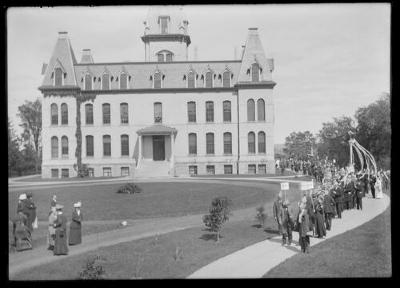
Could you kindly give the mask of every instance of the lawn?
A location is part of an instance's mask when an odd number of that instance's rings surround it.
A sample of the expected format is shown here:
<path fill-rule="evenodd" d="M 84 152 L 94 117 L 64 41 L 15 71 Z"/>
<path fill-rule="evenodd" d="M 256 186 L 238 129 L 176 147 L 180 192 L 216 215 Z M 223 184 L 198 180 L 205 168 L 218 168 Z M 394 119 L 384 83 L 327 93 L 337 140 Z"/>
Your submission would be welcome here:
<path fill-rule="evenodd" d="M 310 248 L 310 254 L 298 254 L 285 261 L 268 272 L 264 277 L 267 278 L 283 278 L 292 277 L 296 278 L 325 277 L 388 277 L 392 276 L 391 244 L 391 232 L 390 207 L 384 213 L 378 216 L 369 222 L 355 229 L 327 240 L 317 245 Z"/>

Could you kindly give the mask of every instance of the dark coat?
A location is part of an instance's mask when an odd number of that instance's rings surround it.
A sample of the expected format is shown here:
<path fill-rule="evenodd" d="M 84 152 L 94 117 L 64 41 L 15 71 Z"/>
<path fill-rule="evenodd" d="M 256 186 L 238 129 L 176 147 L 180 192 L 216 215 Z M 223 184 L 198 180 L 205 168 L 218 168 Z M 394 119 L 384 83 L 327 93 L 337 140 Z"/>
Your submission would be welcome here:
<path fill-rule="evenodd" d="M 29 198 L 25 200 L 25 211 L 24 213 L 27 217 L 28 218 L 27 225 L 31 232 L 32 231 L 33 231 L 32 223 L 35 221 L 36 215 L 36 207 L 32 199 L 30 198 Z"/>
<path fill-rule="evenodd" d="M 329 194 L 324 196 L 324 201 L 323 205 L 324 209 L 324 213 L 329 214 L 334 214 L 336 213 L 335 209 L 336 205 L 335 201 Z"/>
<path fill-rule="evenodd" d="M 70 224 L 69 244 L 69 245 L 73 245 L 80 244 L 82 241 L 81 231 L 82 227 L 81 225 L 82 219 L 82 213 L 79 214 L 74 210 L 72 214 L 72 220 Z"/>
<path fill-rule="evenodd" d="M 56 255 L 67 255 L 68 253 L 67 238 L 67 218 L 62 214 L 58 215 L 56 221 L 54 225 L 56 229 L 56 231 L 55 246 L 53 251 L 55 256 Z"/>
<path fill-rule="evenodd" d="M 309 216 L 306 209 L 305 213 L 301 214 L 303 213 L 299 212 L 297 222 L 298 222 L 298 226 L 299 236 L 301 237 L 305 237 L 310 230 L 310 223 Z"/>
<path fill-rule="evenodd" d="M 277 219 L 278 224 L 281 224 L 279 217 L 280 213 L 280 210 L 282 205 L 282 201 L 278 199 L 274 201 L 273 208 L 273 213 L 274 219 Z"/>
<path fill-rule="evenodd" d="M 317 201 L 316 200 L 315 207 L 316 212 L 315 215 L 315 231 L 318 236 L 319 237 L 326 236 L 326 231 L 324 217 L 324 210 L 323 205 L 322 205 Z"/>

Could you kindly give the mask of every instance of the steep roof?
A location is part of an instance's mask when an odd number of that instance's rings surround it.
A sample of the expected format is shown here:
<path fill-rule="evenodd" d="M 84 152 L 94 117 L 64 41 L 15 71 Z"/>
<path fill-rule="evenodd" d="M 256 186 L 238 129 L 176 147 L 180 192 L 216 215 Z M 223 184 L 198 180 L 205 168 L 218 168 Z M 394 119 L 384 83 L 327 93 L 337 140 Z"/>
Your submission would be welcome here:
<path fill-rule="evenodd" d="M 159 23 L 159 17 L 165 16 L 169 18 L 169 22 L 170 24 L 168 30 L 168 34 L 182 34 L 186 35 L 188 31 L 187 30 L 187 26 L 188 22 L 185 14 L 182 7 L 170 6 L 151 6 L 148 12 L 145 23 L 145 30 L 144 35 L 155 34 L 160 34 Z"/>

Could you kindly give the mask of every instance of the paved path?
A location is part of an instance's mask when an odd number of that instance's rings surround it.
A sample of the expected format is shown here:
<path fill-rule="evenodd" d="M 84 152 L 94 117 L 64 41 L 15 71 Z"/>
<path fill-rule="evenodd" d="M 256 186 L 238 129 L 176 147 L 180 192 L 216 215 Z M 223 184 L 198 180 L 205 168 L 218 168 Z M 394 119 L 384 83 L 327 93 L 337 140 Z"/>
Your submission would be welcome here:
<path fill-rule="evenodd" d="M 287 259 L 300 252 L 300 246 L 294 246 L 294 242 L 291 246 L 281 246 L 281 236 L 278 236 L 255 244 L 233 253 L 218 260 L 200 269 L 187 278 L 260 278 L 271 269 Z M 383 199 L 363 198 L 363 210 L 347 210 L 343 212 L 342 219 L 333 219 L 332 227 L 331 231 L 327 231 L 327 239 L 343 233 L 369 221 L 386 210 L 390 203 L 390 199 L 385 193 Z M 316 245 L 326 239 L 311 238 L 311 246 Z M 293 232 L 293 239 L 298 240 L 298 232 Z"/>

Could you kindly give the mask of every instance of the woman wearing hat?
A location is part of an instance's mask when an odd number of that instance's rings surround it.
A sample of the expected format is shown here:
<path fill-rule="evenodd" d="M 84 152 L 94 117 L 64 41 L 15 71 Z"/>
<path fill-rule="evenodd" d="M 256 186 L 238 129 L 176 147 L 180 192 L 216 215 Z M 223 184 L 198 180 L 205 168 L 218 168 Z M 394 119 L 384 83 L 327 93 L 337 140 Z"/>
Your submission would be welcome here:
<path fill-rule="evenodd" d="M 24 212 L 25 208 L 25 206 L 26 194 L 20 194 L 18 199 L 17 212 L 18 213 L 20 212 Z"/>
<path fill-rule="evenodd" d="M 317 196 L 314 203 L 315 211 L 315 231 L 317 235 L 318 238 L 323 238 L 325 235 L 326 237 L 326 232 L 324 220 L 324 212 L 323 201 L 323 197 L 324 196 L 321 195 Z"/>
<path fill-rule="evenodd" d="M 28 222 L 27 225 L 31 232 L 33 231 L 34 221 L 35 223 L 36 221 L 35 226 L 37 229 L 36 214 L 36 207 L 33 201 L 33 194 L 30 192 L 29 192 L 26 194 L 27 198 L 25 201 L 26 205 Z"/>
<path fill-rule="evenodd" d="M 54 227 L 55 222 L 57 218 L 57 215 L 56 208 L 54 205 L 52 208 L 51 206 L 51 210 L 49 213 L 48 222 L 49 220 L 48 229 L 47 242 L 48 246 L 48 250 L 54 250 L 56 233 L 56 229 Z"/>
<path fill-rule="evenodd" d="M 82 241 L 81 232 L 82 226 L 81 228 L 82 216 L 80 209 L 81 207 L 81 202 L 78 202 L 74 204 L 74 210 L 72 214 L 72 220 L 70 225 L 69 244 L 69 245 L 73 245 L 80 244 Z"/>
<path fill-rule="evenodd" d="M 297 221 L 298 223 L 299 239 L 299 243 L 301 247 L 301 251 L 304 253 L 309 253 L 310 239 L 309 234 L 311 233 L 309 221 L 309 216 L 307 212 L 307 209 L 306 204 L 303 200 L 300 204 L 300 214 L 299 212 Z"/>
<path fill-rule="evenodd" d="M 56 230 L 55 244 L 53 252 L 54 252 L 54 255 L 67 255 L 68 253 L 67 238 L 67 219 L 63 214 L 62 210 L 63 206 L 58 204 L 56 205 L 57 217 L 54 227 Z"/>
<path fill-rule="evenodd" d="M 281 214 L 279 218 L 282 219 L 281 225 L 282 233 L 282 245 L 286 245 L 286 238 L 288 238 L 288 243 L 287 243 L 290 247 L 292 240 L 292 228 L 294 224 L 293 221 L 291 213 L 289 211 L 289 201 L 285 200 L 282 205 L 280 212 Z"/>

